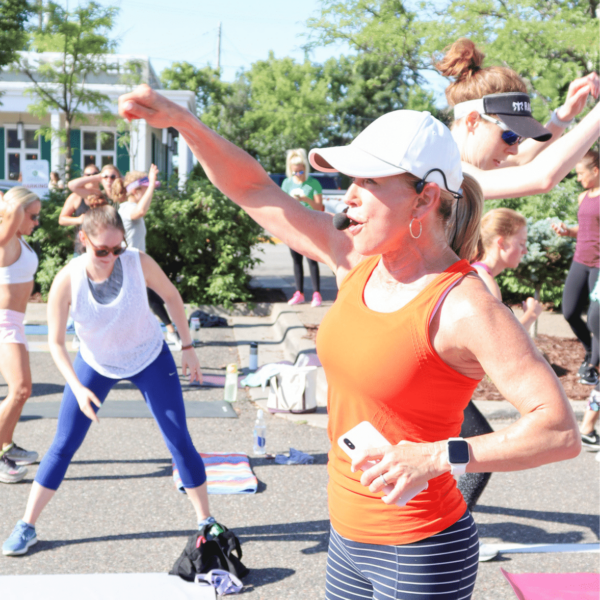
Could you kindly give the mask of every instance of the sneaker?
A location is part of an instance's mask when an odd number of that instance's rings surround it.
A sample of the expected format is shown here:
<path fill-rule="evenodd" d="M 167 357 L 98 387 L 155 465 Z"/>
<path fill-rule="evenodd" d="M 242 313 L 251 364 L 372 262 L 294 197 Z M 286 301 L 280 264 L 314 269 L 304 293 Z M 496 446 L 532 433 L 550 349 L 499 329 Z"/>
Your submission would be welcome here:
<path fill-rule="evenodd" d="M 591 357 L 591 353 L 586 353 L 584 358 L 578 370 L 578 376 L 582 376 L 587 368 L 588 368 Z"/>
<path fill-rule="evenodd" d="M 76 333 L 73 337 L 71 344 L 71 347 L 73 351 L 78 351 L 80 347 L 80 341 Z"/>
<path fill-rule="evenodd" d="M 24 555 L 30 547 L 37 543 L 36 528 L 20 519 L 15 526 L 12 533 L 2 546 L 2 553 L 6 556 L 11 556 Z"/>
<path fill-rule="evenodd" d="M 586 434 L 581 434 L 582 441 L 582 445 L 589 450 L 598 451 L 600 450 L 600 435 L 595 431 L 590 432 L 592 433 Z"/>
<path fill-rule="evenodd" d="M 298 304 L 303 303 L 305 302 L 305 298 L 303 294 L 301 292 L 297 291 L 296 291 L 292 297 L 288 302 L 288 305 L 294 305 Z"/>
<path fill-rule="evenodd" d="M 479 559 L 478 557 L 479 562 L 487 562 L 492 560 L 498 556 L 499 550 L 490 544 L 480 544 L 479 551 Z"/>
<path fill-rule="evenodd" d="M 0 482 L 7 483 L 16 483 L 24 479 L 28 471 L 27 468 L 23 467 L 17 466 L 14 461 L 10 459 L 4 454 L 0 458 Z"/>
<path fill-rule="evenodd" d="M 177 331 L 167 332 L 166 337 L 167 343 L 173 346 L 172 350 L 177 351 L 181 351 L 182 347 L 182 343 L 179 335 Z"/>
<path fill-rule="evenodd" d="M 20 466 L 32 464 L 38 461 L 38 453 L 34 451 L 27 451 L 13 443 L 5 452 L 5 454 L 10 460 L 14 461 L 16 465 Z"/>
<path fill-rule="evenodd" d="M 320 293 L 315 291 L 312 298 L 311 307 L 317 307 L 321 305 L 322 303 L 322 297 Z"/>
<path fill-rule="evenodd" d="M 599 381 L 598 372 L 594 366 L 588 365 L 580 376 L 579 383 L 586 385 L 593 385 L 593 386 L 597 385 Z"/>

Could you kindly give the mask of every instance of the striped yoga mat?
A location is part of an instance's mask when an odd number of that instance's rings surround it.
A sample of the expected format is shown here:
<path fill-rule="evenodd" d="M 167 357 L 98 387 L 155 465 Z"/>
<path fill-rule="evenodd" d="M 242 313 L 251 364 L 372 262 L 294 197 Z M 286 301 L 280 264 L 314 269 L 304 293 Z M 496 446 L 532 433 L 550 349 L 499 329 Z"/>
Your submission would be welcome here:
<path fill-rule="evenodd" d="M 210 453 L 200 453 L 205 465 L 207 477 L 209 494 L 246 494 L 257 493 L 257 479 L 251 469 L 248 456 L 242 453 L 214 452 Z M 178 491 L 184 491 L 177 468 L 173 464 L 173 479 Z"/>

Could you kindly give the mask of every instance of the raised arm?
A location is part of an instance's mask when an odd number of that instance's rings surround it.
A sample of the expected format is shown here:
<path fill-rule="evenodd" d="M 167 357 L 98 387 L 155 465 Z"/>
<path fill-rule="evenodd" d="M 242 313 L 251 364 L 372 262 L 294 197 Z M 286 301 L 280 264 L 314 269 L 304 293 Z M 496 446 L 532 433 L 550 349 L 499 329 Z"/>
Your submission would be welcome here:
<path fill-rule="evenodd" d="M 25 213 L 23 206 L 19 203 L 15 202 L 8 202 L 2 198 L 0 201 L 0 215 L 1 219 L 0 224 L 0 246 L 4 246 L 14 237 L 20 226 L 23 220 Z"/>
<path fill-rule="evenodd" d="M 501 199 L 546 193 L 558 184 L 575 166 L 598 138 L 600 133 L 600 104 L 597 104 L 591 112 L 571 131 L 548 147 L 535 158 L 525 165 L 493 170 L 481 170 L 463 161 L 463 171 L 470 174 L 477 179 L 483 190 L 486 199 Z"/>
<path fill-rule="evenodd" d="M 71 193 L 67 198 L 59 216 L 58 223 L 62 226 L 75 226 L 80 225 L 83 221 L 83 215 L 78 216 L 76 217 L 72 216 L 78 206 L 77 200 L 81 197 L 75 193 Z M 83 202 L 83 198 L 79 201 Z"/>
<path fill-rule="evenodd" d="M 69 181 L 68 186 L 69 190 L 75 193 L 83 198 L 91 194 L 101 194 L 100 182 L 101 183 L 104 176 L 100 173 L 93 175 L 80 177 Z"/>
<path fill-rule="evenodd" d="M 335 230 L 332 225 L 331 215 L 316 211 L 308 211 L 279 188 L 275 184 L 256 160 L 244 151 L 227 141 L 202 123 L 186 109 L 178 106 L 147 85 L 141 85 L 133 92 L 119 97 L 119 112 L 126 120 L 143 119 L 156 128 L 174 127 L 180 132 L 203 167 L 211 182 L 222 192 L 242 208 L 256 221 L 292 248 L 305 256 L 327 264 L 335 271 L 340 265 L 347 267 L 352 248 L 352 242 L 349 234 Z"/>
<path fill-rule="evenodd" d="M 564 104 L 556 110 L 556 116 L 559 122 L 550 121 L 543 126 L 552 133 L 552 138 L 545 142 L 538 142 L 532 139 L 527 139 L 520 145 L 518 154 L 509 156 L 503 168 L 527 164 L 539 154 L 562 136 L 567 126 L 585 107 L 589 94 L 598 99 L 600 83 L 597 73 L 593 72 L 570 83 Z"/>
<path fill-rule="evenodd" d="M 140 219 L 146 215 L 150 207 L 153 197 L 156 181 L 159 171 L 156 165 L 152 164 L 148 175 L 149 185 L 141 198 L 130 211 L 129 216 L 132 220 Z"/>

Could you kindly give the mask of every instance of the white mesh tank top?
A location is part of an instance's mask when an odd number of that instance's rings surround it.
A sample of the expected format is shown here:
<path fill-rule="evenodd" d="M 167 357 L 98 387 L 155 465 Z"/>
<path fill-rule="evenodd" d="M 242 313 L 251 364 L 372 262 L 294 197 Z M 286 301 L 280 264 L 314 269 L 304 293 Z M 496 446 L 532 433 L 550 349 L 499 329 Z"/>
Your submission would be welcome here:
<path fill-rule="evenodd" d="M 80 341 L 80 353 L 85 362 L 103 376 L 118 379 L 128 378 L 140 372 L 155 360 L 162 350 L 164 339 L 158 322 L 151 312 L 148 303 L 146 287 L 138 250 L 128 248 L 120 257 L 123 270 L 123 284 L 117 297 L 109 304 L 99 304 L 93 297 L 87 281 L 86 264 L 87 256 L 83 255 L 70 261 L 71 281 L 71 314 L 75 322 L 75 329 Z"/>

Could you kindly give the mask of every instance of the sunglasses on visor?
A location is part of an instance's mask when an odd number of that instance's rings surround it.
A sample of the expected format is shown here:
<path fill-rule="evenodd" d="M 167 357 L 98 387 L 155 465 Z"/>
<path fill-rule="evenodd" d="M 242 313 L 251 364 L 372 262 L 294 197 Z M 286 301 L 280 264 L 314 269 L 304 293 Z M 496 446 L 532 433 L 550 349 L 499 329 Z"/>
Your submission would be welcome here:
<path fill-rule="evenodd" d="M 89 242 L 91 246 L 94 251 L 96 257 L 105 257 L 111 253 L 115 256 L 119 256 L 126 250 L 127 246 L 126 242 L 122 242 L 126 245 L 122 245 L 111 248 L 100 248 L 94 245 L 88 236 L 84 231 L 85 238 Z"/>
<path fill-rule="evenodd" d="M 506 124 L 499 120 L 484 114 L 480 114 L 481 118 L 500 127 L 503 131 L 501 137 L 502 139 L 507 145 L 512 146 L 516 144 L 520 144 L 523 138 L 508 128 Z"/>

